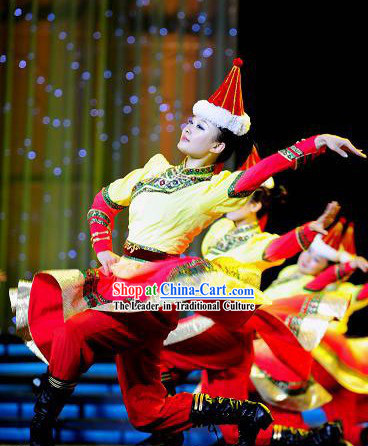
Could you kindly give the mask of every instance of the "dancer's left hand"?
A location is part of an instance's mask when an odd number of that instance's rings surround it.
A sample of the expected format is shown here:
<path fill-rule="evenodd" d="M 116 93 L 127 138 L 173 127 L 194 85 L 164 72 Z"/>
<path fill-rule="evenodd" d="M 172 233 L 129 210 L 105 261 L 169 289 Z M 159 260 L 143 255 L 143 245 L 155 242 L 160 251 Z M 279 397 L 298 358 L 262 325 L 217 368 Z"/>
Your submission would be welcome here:
<path fill-rule="evenodd" d="M 120 257 L 111 251 L 107 250 L 108 251 L 102 251 L 97 254 L 97 257 L 100 262 L 102 267 L 102 271 L 105 275 L 109 275 L 112 271 L 111 268 L 113 264 L 117 263 L 120 259 Z"/>
<path fill-rule="evenodd" d="M 316 137 L 315 142 L 317 149 L 321 148 L 324 146 L 337 153 L 344 158 L 348 157 L 348 153 L 350 153 L 360 157 L 367 158 L 367 154 L 364 154 L 362 150 L 356 148 L 348 139 L 333 135 L 328 134 L 324 134 Z"/>
<path fill-rule="evenodd" d="M 335 219 L 341 208 L 337 200 L 329 203 L 322 214 L 317 220 L 310 223 L 310 229 L 323 235 L 325 235 L 328 233 L 325 228 L 328 228 L 332 224 Z"/>

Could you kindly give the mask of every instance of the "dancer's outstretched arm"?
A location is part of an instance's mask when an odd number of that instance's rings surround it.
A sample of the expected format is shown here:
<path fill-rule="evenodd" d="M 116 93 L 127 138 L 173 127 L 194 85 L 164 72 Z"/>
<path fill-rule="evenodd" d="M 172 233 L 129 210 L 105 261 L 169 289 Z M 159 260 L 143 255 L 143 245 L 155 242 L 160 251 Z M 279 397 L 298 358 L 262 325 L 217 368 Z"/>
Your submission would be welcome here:
<path fill-rule="evenodd" d="M 368 262 L 365 258 L 361 257 L 356 257 L 349 262 L 336 264 L 329 267 L 322 272 L 315 278 L 310 282 L 303 287 L 309 291 L 321 291 L 329 285 L 335 282 L 340 281 L 346 280 L 356 269 L 360 269 L 364 272 L 368 272 Z"/>
<path fill-rule="evenodd" d="M 309 158 L 313 158 L 323 153 L 328 149 L 333 151 L 346 158 L 349 153 L 365 158 L 367 157 L 362 151 L 354 147 L 349 140 L 333 135 L 323 134 L 325 135 L 314 136 L 301 141 L 286 149 L 281 150 L 277 153 L 265 158 L 249 169 L 239 175 L 234 188 L 233 197 L 245 191 L 253 191 L 257 188 L 270 177 L 280 172 L 290 168 L 297 169 L 298 166 L 306 163 Z"/>
<path fill-rule="evenodd" d="M 325 235 L 327 233 L 326 229 L 332 224 L 340 210 L 339 204 L 335 201 L 328 204 L 322 215 L 316 220 L 305 224 L 287 233 L 272 241 L 265 250 L 263 255 L 263 259 L 272 262 L 289 258 L 304 250 L 308 249 L 317 234 L 321 234 Z"/>

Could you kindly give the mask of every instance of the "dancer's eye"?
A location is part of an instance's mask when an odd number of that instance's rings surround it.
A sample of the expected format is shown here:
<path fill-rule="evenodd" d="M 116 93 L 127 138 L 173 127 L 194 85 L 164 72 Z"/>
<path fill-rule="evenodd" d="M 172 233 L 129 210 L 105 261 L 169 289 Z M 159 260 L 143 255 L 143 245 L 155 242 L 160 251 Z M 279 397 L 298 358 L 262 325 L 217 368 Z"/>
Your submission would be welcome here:
<path fill-rule="evenodd" d="M 199 124 L 198 123 L 197 128 L 198 128 L 202 130 L 205 130 L 204 127 Z"/>

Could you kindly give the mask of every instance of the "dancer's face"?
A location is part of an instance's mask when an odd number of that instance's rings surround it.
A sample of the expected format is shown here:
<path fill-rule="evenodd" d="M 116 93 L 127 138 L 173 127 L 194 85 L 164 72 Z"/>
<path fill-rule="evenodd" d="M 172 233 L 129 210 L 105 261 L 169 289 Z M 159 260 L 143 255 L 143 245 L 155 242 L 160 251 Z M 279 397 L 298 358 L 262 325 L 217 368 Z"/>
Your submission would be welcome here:
<path fill-rule="evenodd" d="M 220 134 L 220 130 L 209 121 L 198 117 L 194 116 L 189 118 L 184 128 L 183 128 L 181 137 L 177 147 L 182 153 L 196 159 L 201 159 L 211 153 L 215 155 L 219 154 L 225 147 L 225 143 L 218 143 L 217 140 Z"/>
<path fill-rule="evenodd" d="M 298 263 L 299 270 L 302 274 L 306 274 L 316 276 L 326 268 L 329 262 L 324 258 L 320 256 L 313 252 L 313 251 L 310 247 L 309 249 L 301 253 L 298 259 L 297 265 Z"/>

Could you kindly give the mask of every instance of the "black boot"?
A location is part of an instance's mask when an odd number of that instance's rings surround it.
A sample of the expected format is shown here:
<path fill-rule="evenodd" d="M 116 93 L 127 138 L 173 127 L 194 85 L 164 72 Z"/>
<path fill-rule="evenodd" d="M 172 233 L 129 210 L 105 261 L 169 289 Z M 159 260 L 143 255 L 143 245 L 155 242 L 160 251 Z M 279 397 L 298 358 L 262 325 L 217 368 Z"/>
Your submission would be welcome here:
<path fill-rule="evenodd" d="M 368 446 L 368 427 L 367 427 L 363 429 L 362 429 L 360 437 L 361 443 L 364 446 Z"/>
<path fill-rule="evenodd" d="M 57 417 L 60 413 L 70 395 L 74 391 L 75 383 L 56 379 L 51 376 L 45 376 L 42 380 L 39 394 L 34 409 L 35 414 L 32 420 L 30 430 L 30 446 L 54 446 L 53 434 L 52 431 Z"/>
<path fill-rule="evenodd" d="M 137 446 L 182 446 L 184 442 L 184 436 L 182 432 L 175 434 L 153 434 L 149 437 L 143 441 L 137 444 Z"/>
<path fill-rule="evenodd" d="M 270 446 L 287 446 L 291 445 L 298 446 L 336 446 L 343 438 L 341 424 L 337 422 L 338 423 L 327 423 L 320 427 L 308 430 L 291 428 L 279 425 L 275 425 L 273 429 L 273 434 Z"/>
<path fill-rule="evenodd" d="M 199 393 L 194 395 L 191 413 L 191 420 L 195 427 L 226 424 L 234 424 L 238 425 L 239 431 L 239 441 L 238 446 L 250 446 L 254 445 L 256 437 L 260 429 L 265 429 L 272 423 L 273 419 L 269 411 L 263 404 L 253 402 L 246 400 L 239 400 L 228 398 L 217 397 L 213 398 L 206 394 Z"/>

